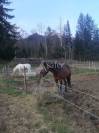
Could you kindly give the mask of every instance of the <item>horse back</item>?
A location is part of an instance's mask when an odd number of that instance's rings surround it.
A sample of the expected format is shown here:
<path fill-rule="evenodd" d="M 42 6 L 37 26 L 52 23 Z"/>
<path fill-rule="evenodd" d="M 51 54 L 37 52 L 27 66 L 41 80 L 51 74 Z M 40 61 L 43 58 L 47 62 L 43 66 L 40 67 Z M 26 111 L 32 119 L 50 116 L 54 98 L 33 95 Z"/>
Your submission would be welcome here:
<path fill-rule="evenodd" d="M 54 78 L 57 80 L 65 79 L 66 78 L 70 78 L 71 76 L 71 70 L 69 66 L 70 65 L 64 64 L 61 66 L 61 70 L 60 70 L 55 73 L 54 74 Z"/>

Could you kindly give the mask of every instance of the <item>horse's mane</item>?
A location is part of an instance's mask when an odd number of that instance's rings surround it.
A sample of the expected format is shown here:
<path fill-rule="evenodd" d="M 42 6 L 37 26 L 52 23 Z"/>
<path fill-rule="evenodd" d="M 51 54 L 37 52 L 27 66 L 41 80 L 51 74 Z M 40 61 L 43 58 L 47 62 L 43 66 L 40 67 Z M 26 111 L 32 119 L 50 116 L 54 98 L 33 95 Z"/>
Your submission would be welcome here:
<path fill-rule="evenodd" d="M 70 69 L 70 66 L 69 65 L 65 63 L 55 62 L 44 61 L 43 64 L 45 67 L 46 69 L 47 65 L 47 64 L 53 68 L 55 71 L 56 69 L 56 71 L 61 69 L 65 67 L 69 69 Z"/>

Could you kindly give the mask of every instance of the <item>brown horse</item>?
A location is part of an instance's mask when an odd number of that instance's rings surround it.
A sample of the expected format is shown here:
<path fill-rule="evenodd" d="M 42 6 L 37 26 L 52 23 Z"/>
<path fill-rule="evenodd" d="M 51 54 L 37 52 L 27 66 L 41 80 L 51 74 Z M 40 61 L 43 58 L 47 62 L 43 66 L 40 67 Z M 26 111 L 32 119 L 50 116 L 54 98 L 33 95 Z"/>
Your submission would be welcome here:
<path fill-rule="evenodd" d="M 40 75 L 40 80 L 42 76 L 43 78 L 49 71 L 53 74 L 54 78 L 55 81 L 60 91 L 61 94 L 63 92 L 63 88 L 62 90 L 63 86 L 65 86 L 65 91 L 67 91 L 67 83 L 70 88 L 71 86 L 71 71 L 69 66 L 65 64 L 63 65 L 61 65 L 57 63 L 51 63 L 43 62 L 43 68 L 45 68 L 41 70 Z M 59 86 L 58 84 L 59 82 Z"/>

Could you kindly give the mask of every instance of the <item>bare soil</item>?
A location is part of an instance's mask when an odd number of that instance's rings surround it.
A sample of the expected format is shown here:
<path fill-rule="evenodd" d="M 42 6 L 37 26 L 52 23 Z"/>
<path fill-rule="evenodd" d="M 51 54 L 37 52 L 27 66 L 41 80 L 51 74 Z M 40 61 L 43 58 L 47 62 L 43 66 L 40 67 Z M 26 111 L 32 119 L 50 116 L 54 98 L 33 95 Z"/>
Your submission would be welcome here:
<path fill-rule="evenodd" d="M 57 91 L 52 75 L 51 77 L 43 79 L 40 86 L 37 84 L 36 80 L 34 81 L 28 81 L 28 89 L 31 94 L 32 92 L 32 95 L 28 94 L 23 96 L 15 96 L 1 93 L 0 96 L 0 133 L 46 133 L 46 132 L 50 133 L 54 133 L 54 131 L 50 130 L 50 128 L 46 122 L 45 121 L 43 117 L 44 114 L 40 113 L 38 109 L 37 110 L 38 101 L 37 97 L 33 94 L 36 89 L 37 89 L 43 92 L 45 91 L 53 93 Z M 49 112 L 53 113 L 55 117 L 59 118 L 64 119 L 63 115 L 67 115 L 70 121 L 71 121 L 70 125 L 69 125 L 72 129 L 71 133 L 99 133 L 99 121 L 96 119 L 88 115 L 74 107 L 73 106 L 63 102 L 61 104 L 57 102 L 56 103 L 46 106 L 43 108 L 47 108 Z M 72 89 L 75 90 L 80 90 L 95 96 L 95 97 L 99 98 L 99 76 L 97 75 L 73 75 L 72 78 Z M 92 97 L 89 97 L 79 93 L 72 91 L 73 92 L 68 92 L 68 93 L 65 98 L 69 100 L 79 106 L 93 113 L 98 116 L 99 116 L 99 101 L 94 100 Z M 18 84 L 17 87 L 22 88 L 24 84 Z M 68 133 L 66 132 L 57 132 L 60 133 Z M 47 99 L 43 99 L 44 101 Z"/>
<path fill-rule="evenodd" d="M 83 109 L 88 111 L 93 114 L 95 114 L 98 118 L 94 118 L 94 117 L 88 114 L 87 114 L 71 105 L 67 103 L 65 103 L 64 108 L 63 110 L 67 112 L 64 113 L 67 113 L 69 117 L 73 122 L 72 125 L 73 129 L 73 133 L 99 133 L 99 104 L 99 100 L 96 100 L 91 97 L 80 93 L 81 92 L 76 92 L 76 90 L 82 91 L 99 99 L 99 76 L 97 75 L 73 75 L 72 78 L 72 91 L 69 92 L 69 87 L 67 93 L 64 98 L 75 104 Z M 57 109 L 53 107 L 54 108 L 54 112 L 59 109 L 57 107 Z M 49 84 L 51 83 L 44 82 L 43 80 L 44 84 Z M 52 80 L 48 81 L 51 82 L 51 81 Z M 52 81 L 53 83 L 53 80 Z"/>

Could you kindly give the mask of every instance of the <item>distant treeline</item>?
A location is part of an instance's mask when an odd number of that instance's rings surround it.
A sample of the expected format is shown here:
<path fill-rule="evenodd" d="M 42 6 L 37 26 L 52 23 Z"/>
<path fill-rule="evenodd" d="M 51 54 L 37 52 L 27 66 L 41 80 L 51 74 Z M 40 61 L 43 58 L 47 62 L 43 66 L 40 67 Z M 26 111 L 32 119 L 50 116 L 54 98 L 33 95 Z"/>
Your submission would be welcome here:
<path fill-rule="evenodd" d="M 77 59 L 78 60 L 99 60 L 99 29 L 90 15 L 87 14 L 85 15 L 81 13 L 79 16 L 77 24 L 77 27 L 75 37 L 72 36 L 70 25 L 68 20 L 64 26 L 63 32 L 60 28 L 60 34 L 58 33 L 50 27 L 48 27 L 44 35 L 36 33 L 35 33 L 23 39 L 19 32 L 17 32 L 17 27 L 10 22 L 9 20 L 13 18 L 14 16 L 8 14 L 13 10 L 11 9 L 5 8 L 10 4 L 9 0 L 0 0 L 0 60 L 6 60 L 10 61 L 11 60 L 15 57 L 22 58 L 46 58 L 50 59 L 55 58 Z"/>
<path fill-rule="evenodd" d="M 81 13 L 78 19 L 77 27 L 75 37 L 72 37 L 69 21 L 68 20 L 65 26 L 64 24 L 64 29 L 62 33 L 60 34 L 56 32 L 57 31 L 51 29 L 51 27 L 48 27 L 45 33 L 45 35 L 43 35 L 35 33 L 31 35 L 24 39 L 19 40 L 16 44 L 17 48 L 16 53 L 16 57 L 25 57 L 25 58 L 29 57 L 33 57 L 52 58 L 63 58 L 61 57 L 68 59 L 87 60 L 99 60 L 99 29 L 90 15 L 85 15 Z"/>

